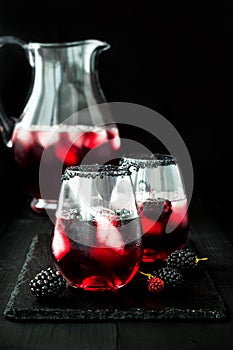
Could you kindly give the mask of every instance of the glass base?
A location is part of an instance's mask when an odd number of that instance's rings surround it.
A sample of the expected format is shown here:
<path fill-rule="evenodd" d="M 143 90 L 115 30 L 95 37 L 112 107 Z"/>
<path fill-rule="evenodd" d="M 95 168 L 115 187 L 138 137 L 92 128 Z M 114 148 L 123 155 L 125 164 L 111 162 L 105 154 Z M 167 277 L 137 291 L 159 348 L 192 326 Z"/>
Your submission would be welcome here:
<path fill-rule="evenodd" d="M 45 215 L 47 210 L 51 211 L 55 211 L 57 207 L 57 200 L 52 200 L 37 198 L 33 198 L 30 204 L 32 210 L 38 214 Z"/>
<path fill-rule="evenodd" d="M 113 282 L 106 277 L 102 276 L 94 275 L 96 276 L 91 276 L 84 279 L 81 284 L 77 285 L 72 285 L 72 287 L 79 288 L 80 288 L 86 291 L 97 291 L 95 292 L 102 291 L 100 292 L 107 291 L 112 291 L 118 289 L 119 287 L 113 284 Z"/>

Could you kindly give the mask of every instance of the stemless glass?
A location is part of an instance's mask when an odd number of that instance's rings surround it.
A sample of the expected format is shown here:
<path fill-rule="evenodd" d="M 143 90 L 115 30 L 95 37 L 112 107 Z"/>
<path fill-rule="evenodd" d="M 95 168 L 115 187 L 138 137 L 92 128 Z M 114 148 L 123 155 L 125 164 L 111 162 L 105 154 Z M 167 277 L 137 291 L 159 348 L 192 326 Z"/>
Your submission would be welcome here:
<path fill-rule="evenodd" d="M 180 169 L 176 159 L 172 155 L 156 154 L 152 155 L 138 155 L 124 156 L 121 161 L 121 164 L 136 164 L 140 169 L 132 173 L 132 179 L 141 220 L 143 235 L 143 240 L 144 252 L 142 262 L 154 262 L 167 259 L 168 255 L 172 252 L 183 248 L 187 239 L 189 230 L 188 204 Z"/>
<path fill-rule="evenodd" d="M 54 231 L 52 241 L 52 252 L 56 266 L 71 286 L 91 291 L 98 291 L 115 290 L 125 285 L 132 280 L 138 269 L 143 254 L 141 224 L 129 170 L 129 166 L 97 165 L 79 165 L 81 166 L 68 167 L 63 175 Z"/>

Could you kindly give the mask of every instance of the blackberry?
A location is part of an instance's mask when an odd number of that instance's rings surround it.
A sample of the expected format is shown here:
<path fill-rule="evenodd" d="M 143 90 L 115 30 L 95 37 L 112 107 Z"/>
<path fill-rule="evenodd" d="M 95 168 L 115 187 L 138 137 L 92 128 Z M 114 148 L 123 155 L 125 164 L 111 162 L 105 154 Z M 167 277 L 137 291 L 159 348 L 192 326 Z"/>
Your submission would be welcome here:
<path fill-rule="evenodd" d="M 66 283 L 62 276 L 60 272 L 50 267 L 45 270 L 43 270 L 40 272 L 30 281 L 29 286 L 31 293 L 38 298 L 43 297 L 57 296 L 61 294 L 65 289 L 66 287 Z"/>
<path fill-rule="evenodd" d="M 149 292 L 151 292 L 160 293 L 164 288 L 164 281 L 161 279 L 157 277 L 153 277 L 148 279 L 148 288 Z"/>
<path fill-rule="evenodd" d="M 190 249 L 186 248 L 187 249 L 177 250 L 171 253 L 168 257 L 167 262 L 167 266 L 170 267 L 179 269 L 182 271 L 186 270 L 190 270 L 196 267 L 200 260 L 206 260 L 209 258 L 198 258 L 195 252 Z"/>
<path fill-rule="evenodd" d="M 162 267 L 164 268 L 160 268 L 156 273 L 156 276 L 163 280 L 165 284 L 166 287 L 175 287 L 182 284 L 183 282 L 183 276 L 179 270 L 169 267 Z"/>

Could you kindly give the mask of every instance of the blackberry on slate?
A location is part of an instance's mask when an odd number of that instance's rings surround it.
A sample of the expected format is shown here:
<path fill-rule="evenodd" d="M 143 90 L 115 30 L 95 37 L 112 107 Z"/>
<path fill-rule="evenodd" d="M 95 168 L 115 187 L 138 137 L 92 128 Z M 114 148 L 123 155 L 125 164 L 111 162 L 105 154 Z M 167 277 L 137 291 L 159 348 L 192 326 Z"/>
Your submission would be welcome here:
<path fill-rule="evenodd" d="M 168 257 L 167 262 L 167 266 L 170 267 L 179 269 L 183 271 L 186 270 L 190 270 L 196 267 L 200 260 L 206 260 L 209 258 L 198 258 L 195 252 L 190 249 L 186 248 L 187 249 L 177 250 L 171 253 Z"/>
<path fill-rule="evenodd" d="M 183 277 L 182 273 L 178 270 L 170 267 L 162 267 L 164 268 L 160 268 L 156 273 L 156 276 L 163 280 L 165 284 L 166 287 L 175 287 L 182 284 L 183 282 Z"/>
<path fill-rule="evenodd" d="M 60 272 L 50 267 L 45 270 L 43 270 L 37 274 L 36 275 L 30 282 L 29 285 L 31 293 L 38 298 L 43 297 L 57 296 L 61 294 L 65 289 L 66 287 L 66 283 L 62 276 Z"/>

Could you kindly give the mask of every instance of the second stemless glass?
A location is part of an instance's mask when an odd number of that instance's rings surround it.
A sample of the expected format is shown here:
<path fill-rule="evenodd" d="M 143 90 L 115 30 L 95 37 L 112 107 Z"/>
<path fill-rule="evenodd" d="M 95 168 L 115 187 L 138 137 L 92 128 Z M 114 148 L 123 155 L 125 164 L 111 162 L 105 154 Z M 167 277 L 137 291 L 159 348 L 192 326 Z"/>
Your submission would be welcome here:
<path fill-rule="evenodd" d="M 120 167 L 109 165 L 102 166 L 98 165 L 83 165 L 67 168 L 64 174 L 56 216 L 56 220 L 52 243 L 52 252 L 56 266 L 70 285 L 84 290 L 97 291 L 116 290 L 131 281 L 138 269 L 143 254 L 141 225 L 130 175 L 129 167 Z"/>
<path fill-rule="evenodd" d="M 132 179 L 140 214 L 142 226 L 144 251 L 143 262 L 155 262 L 159 260 L 166 260 L 169 254 L 173 251 L 183 248 L 187 239 L 189 229 L 188 204 L 180 169 L 176 159 L 172 155 L 156 154 L 152 155 L 135 155 L 123 157 L 121 164 L 136 164 L 140 169 L 132 173 Z"/>

